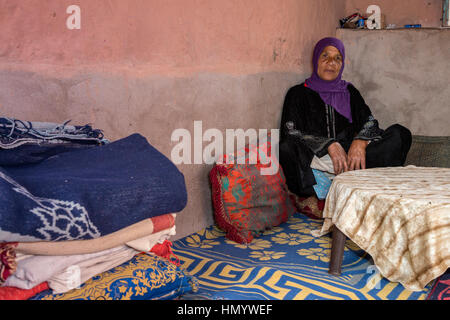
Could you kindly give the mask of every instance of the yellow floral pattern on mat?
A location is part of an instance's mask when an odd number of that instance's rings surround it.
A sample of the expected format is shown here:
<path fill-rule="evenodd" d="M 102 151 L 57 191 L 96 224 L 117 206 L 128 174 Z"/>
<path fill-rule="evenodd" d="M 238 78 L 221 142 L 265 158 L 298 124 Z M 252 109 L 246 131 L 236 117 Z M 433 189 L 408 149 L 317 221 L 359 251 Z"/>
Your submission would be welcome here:
<path fill-rule="evenodd" d="M 266 261 L 274 259 L 279 259 L 285 256 L 286 254 L 285 252 L 269 251 L 253 251 L 248 255 L 251 257 L 262 261 Z"/>
<path fill-rule="evenodd" d="M 329 262 L 329 256 L 331 251 L 330 249 L 316 248 L 312 248 L 308 249 L 299 249 L 297 252 L 299 255 L 304 256 L 308 259 L 315 260 L 313 261 L 320 260 L 324 262 Z"/>

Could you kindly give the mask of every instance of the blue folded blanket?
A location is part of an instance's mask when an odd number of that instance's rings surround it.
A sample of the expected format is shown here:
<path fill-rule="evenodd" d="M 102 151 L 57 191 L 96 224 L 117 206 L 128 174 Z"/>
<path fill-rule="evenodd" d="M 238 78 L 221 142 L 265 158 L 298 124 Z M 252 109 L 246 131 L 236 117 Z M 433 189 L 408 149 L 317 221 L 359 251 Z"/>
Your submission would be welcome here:
<path fill-rule="evenodd" d="M 60 241 L 97 238 L 116 231 L 145 219 L 164 214 L 179 212 L 186 206 L 187 198 L 184 176 L 170 160 L 149 144 L 145 138 L 137 133 L 102 146 L 69 151 L 53 155 L 39 163 L 0 167 L 0 241 Z"/>

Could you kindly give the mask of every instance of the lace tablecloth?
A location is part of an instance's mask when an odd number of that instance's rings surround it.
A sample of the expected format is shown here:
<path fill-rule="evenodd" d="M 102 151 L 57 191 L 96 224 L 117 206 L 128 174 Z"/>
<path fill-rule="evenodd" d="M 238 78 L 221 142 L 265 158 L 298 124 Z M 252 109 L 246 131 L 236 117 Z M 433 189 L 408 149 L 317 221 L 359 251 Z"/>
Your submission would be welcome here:
<path fill-rule="evenodd" d="M 405 288 L 415 291 L 421 290 L 432 280 L 444 273 L 450 266 L 450 168 L 431 168 L 408 166 L 402 167 L 378 168 L 346 172 L 335 177 L 328 193 L 323 214 L 325 221 L 320 234 L 326 234 L 333 224 L 362 249 L 371 255 L 381 274 L 391 281 L 401 283 Z"/>

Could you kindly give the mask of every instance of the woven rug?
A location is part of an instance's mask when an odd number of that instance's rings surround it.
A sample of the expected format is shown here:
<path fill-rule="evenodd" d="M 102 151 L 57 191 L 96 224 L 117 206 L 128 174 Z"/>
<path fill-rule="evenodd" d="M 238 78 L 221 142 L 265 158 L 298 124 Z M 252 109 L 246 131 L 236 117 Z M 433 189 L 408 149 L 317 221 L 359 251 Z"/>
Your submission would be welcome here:
<path fill-rule="evenodd" d="M 450 137 L 446 136 L 427 136 L 413 135 L 412 140 L 412 144 L 406 159 L 405 165 L 412 165 L 430 167 L 443 167 L 450 168 Z"/>
<path fill-rule="evenodd" d="M 450 269 L 448 269 L 445 274 L 444 274 L 436 280 L 427 297 L 427 300 L 450 300 Z"/>
<path fill-rule="evenodd" d="M 338 277 L 328 274 L 331 240 L 331 236 L 314 237 L 310 231 L 321 229 L 322 220 L 313 219 L 297 212 L 285 223 L 268 231 L 248 244 L 242 245 L 226 239 L 223 232 L 215 226 L 208 227 L 199 232 L 173 242 L 173 251 L 179 259 L 183 267 L 198 280 L 199 290 L 195 293 L 183 295 L 183 299 L 280 300 L 425 300 L 431 288 L 431 282 L 423 291 L 415 292 L 407 290 L 400 284 L 391 282 L 381 276 L 370 257 L 350 240 L 346 242 L 342 267 L 342 274 Z"/>

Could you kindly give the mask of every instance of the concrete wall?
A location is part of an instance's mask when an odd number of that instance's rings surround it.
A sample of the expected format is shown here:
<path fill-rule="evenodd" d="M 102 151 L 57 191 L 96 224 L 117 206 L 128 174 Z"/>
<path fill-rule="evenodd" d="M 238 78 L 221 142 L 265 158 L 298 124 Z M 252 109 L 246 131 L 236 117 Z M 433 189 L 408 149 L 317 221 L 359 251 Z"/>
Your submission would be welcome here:
<path fill-rule="evenodd" d="M 398 30 L 361 30 L 339 29 L 336 35 L 345 43 L 347 59 L 343 77 L 354 84 L 359 89 L 375 116 L 380 122 L 382 127 L 386 127 L 391 124 L 398 123 L 405 125 L 415 134 L 422 135 L 450 135 L 450 92 L 449 81 L 450 59 L 450 29 Z"/>
<path fill-rule="evenodd" d="M 363 14 L 366 14 L 367 7 L 373 4 L 379 6 L 383 15 L 385 16 L 385 24 L 394 24 L 398 27 L 402 27 L 406 24 L 420 24 L 424 27 L 439 27 L 443 25 L 441 20 L 442 16 L 442 0 L 346 0 L 345 8 L 346 16 L 356 12 Z"/>
<path fill-rule="evenodd" d="M 104 129 L 105 136 L 114 141 L 137 131 L 146 136 L 151 143 L 168 157 L 174 145 L 170 140 L 173 130 L 183 127 L 193 132 L 193 120 L 203 120 L 203 128 L 218 128 L 224 132 L 225 128 L 278 128 L 284 96 L 287 89 L 310 74 L 312 48 L 315 42 L 325 36 L 334 36 L 339 18 L 344 16 L 345 0 L 226 0 L 95 0 L 46 0 L 0 0 L 0 105 L 1 115 L 27 120 L 61 122 L 72 118 L 72 124 L 90 123 L 96 128 Z M 213 215 L 208 175 L 211 165 L 179 165 L 185 176 L 188 190 L 188 206 L 177 218 L 177 238 L 191 233 L 213 223 Z M 66 29 L 66 7 L 75 3 L 81 7 L 81 30 Z"/>

